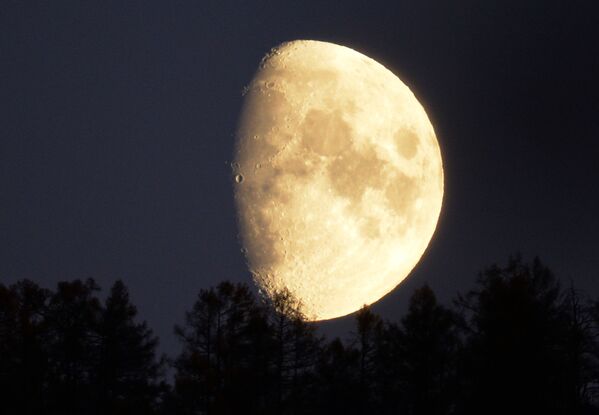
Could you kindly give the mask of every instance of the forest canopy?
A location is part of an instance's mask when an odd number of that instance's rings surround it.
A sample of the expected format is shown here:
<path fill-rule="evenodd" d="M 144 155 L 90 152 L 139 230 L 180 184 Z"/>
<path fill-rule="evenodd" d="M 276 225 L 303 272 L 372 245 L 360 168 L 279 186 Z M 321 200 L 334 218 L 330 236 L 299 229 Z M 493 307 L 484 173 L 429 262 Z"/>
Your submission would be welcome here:
<path fill-rule="evenodd" d="M 225 281 L 214 287 L 200 290 L 182 322 L 173 328 L 182 348 L 177 356 L 159 356 L 157 337 L 140 318 L 123 281 L 117 281 L 101 301 L 99 287 L 93 280 L 64 281 L 50 291 L 27 279 L 8 286 L 0 284 L 0 414 L 216 414 L 481 414 L 528 413 L 551 414 L 598 414 L 599 356 L 599 302 L 580 293 L 572 284 L 562 284 L 538 258 L 527 264 L 519 257 L 512 258 L 503 266 L 493 265 L 480 273 L 472 290 L 459 294 L 450 305 L 440 304 L 430 286 L 424 285 L 413 292 L 407 312 L 395 320 L 384 320 L 366 306 L 355 314 L 353 331 L 344 339 L 327 339 L 318 333 L 317 324 L 304 321 L 300 302 L 287 292 L 280 292 L 269 301 L 256 296 L 249 286 Z"/>

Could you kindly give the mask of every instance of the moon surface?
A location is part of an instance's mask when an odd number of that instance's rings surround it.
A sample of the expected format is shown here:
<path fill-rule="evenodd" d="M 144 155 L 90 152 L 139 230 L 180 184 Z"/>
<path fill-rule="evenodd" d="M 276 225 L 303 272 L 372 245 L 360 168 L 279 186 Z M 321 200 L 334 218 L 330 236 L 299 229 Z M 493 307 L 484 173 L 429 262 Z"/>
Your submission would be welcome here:
<path fill-rule="evenodd" d="M 405 279 L 421 258 L 435 230 L 443 200 L 443 171 L 441 154 L 434 130 L 422 106 L 407 86 L 394 74 L 376 61 L 347 47 L 320 41 L 301 40 L 285 43 L 273 49 L 262 61 L 253 79 L 246 89 L 236 138 L 235 159 L 232 166 L 234 192 L 242 246 L 251 272 L 262 292 L 270 296 L 285 289 L 301 301 L 303 314 L 310 320 L 330 319 L 351 313 L 378 300 Z"/>

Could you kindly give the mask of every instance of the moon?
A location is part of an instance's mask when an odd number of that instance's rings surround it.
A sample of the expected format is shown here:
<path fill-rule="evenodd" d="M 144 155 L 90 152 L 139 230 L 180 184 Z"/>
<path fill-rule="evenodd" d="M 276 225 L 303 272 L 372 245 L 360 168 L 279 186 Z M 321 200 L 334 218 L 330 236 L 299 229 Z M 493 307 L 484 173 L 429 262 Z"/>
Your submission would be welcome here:
<path fill-rule="evenodd" d="M 378 300 L 404 280 L 419 261 L 434 233 L 441 209 L 444 190 L 442 159 L 436 135 L 424 109 L 409 88 L 394 74 L 376 61 L 350 48 L 322 41 L 300 40 L 281 44 L 264 57 L 252 81 L 246 88 L 236 138 L 232 176 L 241 242 L 249 268 L 262 293 L 271 296 L 285 289 L 301 302 L 307 320 L 324 320 L 346 315 Z"/>

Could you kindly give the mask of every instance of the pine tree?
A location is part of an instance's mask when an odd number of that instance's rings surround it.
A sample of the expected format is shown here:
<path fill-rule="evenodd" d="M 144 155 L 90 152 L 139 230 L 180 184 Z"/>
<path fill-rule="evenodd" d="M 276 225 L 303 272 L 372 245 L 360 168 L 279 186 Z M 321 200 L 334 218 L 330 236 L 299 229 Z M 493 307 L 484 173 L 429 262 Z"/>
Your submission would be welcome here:
<path fill-rule="evenodd" d="M 47 347 L 49 358 L 48 362 L 49 366 L 47 396 L 48 413 L 92 413 L 95 409 L 94 393 L 92 383 L 96 368 L 97 346 L 97 328 L 101 312 L 101 304 L 95 295 L 99 288 L 93 280 L 89 279 L 84 282 L 80 280 L 59 283 L 57 289 L 50 298 L 45 319 L 49 336 Z"/>
<path fill-rule="evenodd" d="M 98 413 L 123 414 L 150 414 L 155 408 L 160 390 L 161 369 L 164 361 L 156 358 L 158 340 L 144 322 L 136 323 L 137 309 L 130 301 L 128 290 L 120 279 L 113 285 L 102 309 L 97 326 L 97 355 L 94 385 L 97 391 Z"/>
<path fill-rule="evenodd" d="M 553 274 L 537 259 L 530 265 L 524 263 L 520 257 L 515 257 L 504 267 L 492 266 L 479 275 L 478 288 L 459 298 L 457 302 L 467 320 L 466 328 L 468 337 L 463 357 L 462 390 L 466 392 L 463 409 L 465 413 L 478 413 L 482 410 L 489 414 L 510 412 L 558 414 L 571 414 L 572 408 L 563 407 L 567 400 L 564 382 L 567 378 L 564 371 L 564 343 L 567 338 L 561 307 L 563 293 Z"/>
<path fill-rule="evenodd" d="M 1 412 L 8 415 L 17 414 L 37 414 L 43 411 L 48 354 L 45 346 L 47 342 L 45 316 L 49 292 L 39 287 L 31 281 L 24 280 L 9 287 L 0 284 L 0 394 Z"/>
<path fill-rule="evenodd" d="M 265 312 L 262 307 L 258 306 L 249 288 L 245 285 L 222 282 L 214 289 L 201 290 L 192 310 L 186 314 L 185 326 L 176 326 L 175 333 L 183 344 L 183 351 L 175 362 L 176 373 L 175 380 L 177 393 L 182 409 L 191 413 L 224 414 L 253 410 L 261 405 L 260 396 L 254 385 L 246 382 L 257 371 L 256 362 L 260 360 L 257 356 L 263 354 L 259 345 L 254 342 L 261 339 L 255 336 L 253 330 L 263 330 L 267 328 Z"/>
<path fill-rule="evenodd" d="M 455 389 L 456 375 L 456 360 L 459 343 L 456 323 L 457 317 L 453 312 L 438 304 L 433 291 L 426 285 L 416 290 L 412 296 L 407 314 L 401 319 L 401 327 L 398 333 L 398 351 L 397 355 L 399 366 L 397 375 L 401 383 L 400 395 L 403 412 L 409 414 L 425 414 L 430 415 L 450 413 Z"/>
<path fill-rule="evenodd" d="M 373 388 L 376 366 L 377 346 L 380 342 L 381 336 L 383 332 L 383 323 L 380 317 L 372 312 L 369 307 L 365 305 L 356 315 L 356 331 L 353 335 L 353 343 L 356 345 L 359 352 L 359 374 L 358 376 L 360 388 L 360 413 L 368 413 L 372 410 L 371 406 L 374 405 L 374 392 Z"/>
<path fill-rule="evenodd" d="M 316 367 L 317 387 L 315 398 L 317 402 L 317 413 L 327 414 L 331 413 L 348 414 L 359 414 L 362 410 L 362 391 L 359 377 L 360 357 L 360 351 L 354 347 L 345 345 L 339 338 L 335 338 L 322 347 Z"/>
<path fill-rule="evenodd" d="M 268 308 L 270 319 L 273 349 L 275 404 L 276 412 L 280 414 L 307 411 L 311 404 L 314 385 L 313 373 L 322 341 L 316 334 L 316 328 L 306 321 L 306 317 L 302 311 L 302 303 L 294 297 L 290 291 L 282 290 L 274 294 Z"/>

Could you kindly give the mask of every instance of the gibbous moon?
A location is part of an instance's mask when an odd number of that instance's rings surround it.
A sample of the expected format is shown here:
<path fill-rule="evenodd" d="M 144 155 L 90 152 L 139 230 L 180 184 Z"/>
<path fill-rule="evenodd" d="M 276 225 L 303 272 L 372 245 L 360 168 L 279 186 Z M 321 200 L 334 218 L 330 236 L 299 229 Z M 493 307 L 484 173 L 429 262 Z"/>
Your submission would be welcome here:
<path fill-rule="evenodd" d="M 274 49 L 263 59 L 255 76 L 246 90 L 237 133 L 232 176 L 242 245 L 251 272 L 262 291 L 268 295 L 286 289 L 302 302 L 304 315 L 311 320 L 331 319 L 351 313 L 378 300 L 405 279 L 422 256 L 434 232 L 441 209 L 443 194 L 443 171 L 440 150 L 433 128 L 422 106 L 407 86 L 395 75 L 376 61 L 349 48 L 326 42 L 301 40 L 285 43 Z"/>

